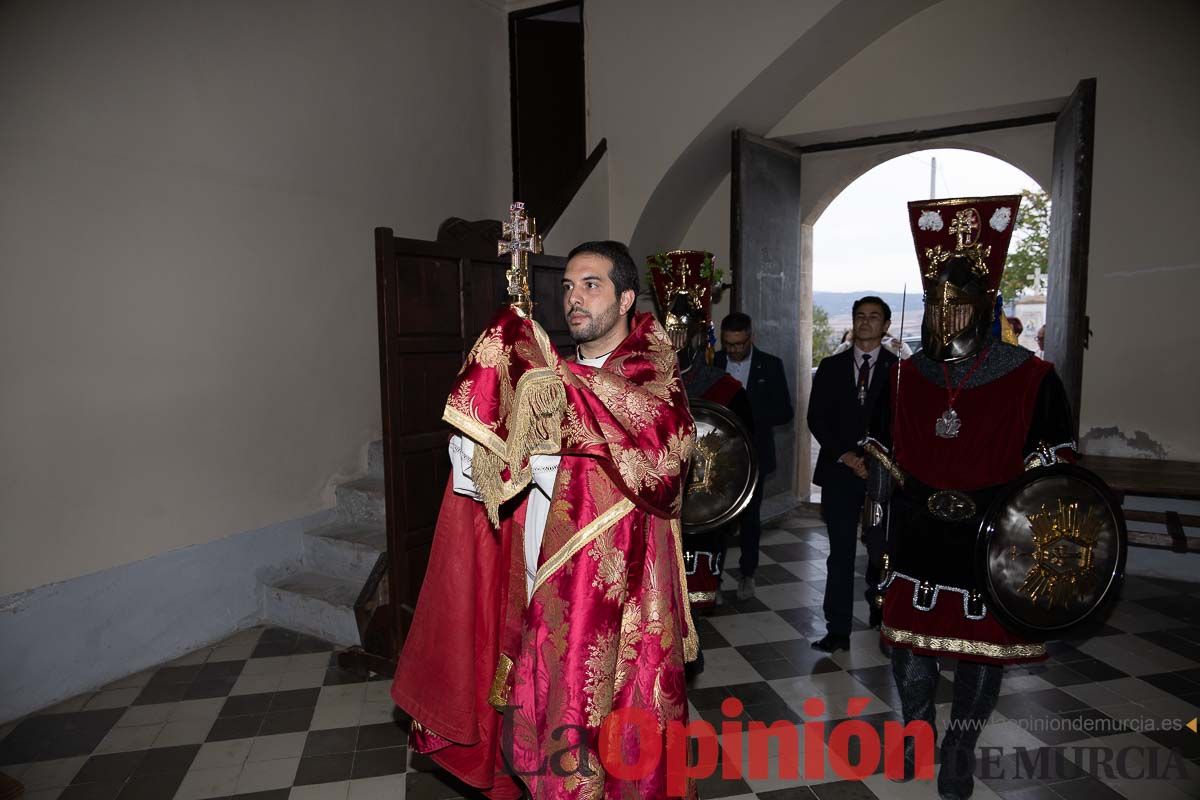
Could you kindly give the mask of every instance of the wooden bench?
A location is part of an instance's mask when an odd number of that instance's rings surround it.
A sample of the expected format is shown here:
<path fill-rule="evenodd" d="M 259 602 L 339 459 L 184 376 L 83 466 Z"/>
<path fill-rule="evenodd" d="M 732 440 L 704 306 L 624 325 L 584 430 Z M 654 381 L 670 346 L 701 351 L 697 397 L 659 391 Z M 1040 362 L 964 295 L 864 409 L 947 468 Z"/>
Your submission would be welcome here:
<path fill-rule="evenodd" d="M 1139 496 L 1187 501 L 1200 501 L 1200 463 L 1175 461 L 1084 455 L 1079 464 L 1101 476 L 1123 503 L 1127 496 Z M 1129 545 L 1184 552 L 1200 552 L 1200 536 L 1188 536 L 1184 528 L 1200 528 L 1200 516 L 1181 513 L 1173 510 L 1157 511 L 1133 510 L 1128 509 L 1123 512 L 1129 527 Z M 1138 523 L 1151 523 L 1166 526 L 1167 533 L 1149 531 L 1134 527 Z"/>

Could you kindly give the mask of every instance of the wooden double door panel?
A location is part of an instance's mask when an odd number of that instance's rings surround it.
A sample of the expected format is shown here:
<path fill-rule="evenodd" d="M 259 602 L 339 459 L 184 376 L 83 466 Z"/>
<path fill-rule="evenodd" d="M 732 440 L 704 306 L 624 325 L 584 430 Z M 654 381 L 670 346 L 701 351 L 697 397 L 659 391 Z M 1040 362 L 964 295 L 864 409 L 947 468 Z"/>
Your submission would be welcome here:
<path fill-rule="evenodd" d="M 441 499 L 450 473 L 447 444 L 451 430 L 441 419 L 445 401 L 465 356 L 484 327 L 507 300 L 505 272 L 508 262 L 492 253 L 471 252 L 461 245 L 393 237 L 391 229 L 376 229 L 377 281 L 388 557 L 388 603 L 395 635 L 395 653 L 378 655 L 395 657 L 409 628 L 427 566 Z M 535 319 L 546 328 L 555 344 L 563 348 L 570 344 L 559 301 L 564 258 L 549 256 L 530 257 L 531 287 L 535 301 Z"/>

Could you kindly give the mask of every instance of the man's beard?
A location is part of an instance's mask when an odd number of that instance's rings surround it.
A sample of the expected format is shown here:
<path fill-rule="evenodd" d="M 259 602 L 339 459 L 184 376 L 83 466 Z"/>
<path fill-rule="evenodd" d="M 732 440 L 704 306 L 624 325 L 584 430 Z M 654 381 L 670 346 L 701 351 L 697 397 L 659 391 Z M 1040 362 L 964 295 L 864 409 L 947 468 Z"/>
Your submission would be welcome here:
<path fill-rule="evenodd" d="M 587 343 L 603 337 L 615 326 L 619 315 L 619 303 L 614 302 L 611 306 L 600 312 L 598 316 L 589 315 L 586 323 L 580 328 L 572 327 L 568 321 L 568 330 L 573 340 L 577 343 Z M 572 309 L 568 314 L 576 312 L 586 314 L 582 309 Z"/>

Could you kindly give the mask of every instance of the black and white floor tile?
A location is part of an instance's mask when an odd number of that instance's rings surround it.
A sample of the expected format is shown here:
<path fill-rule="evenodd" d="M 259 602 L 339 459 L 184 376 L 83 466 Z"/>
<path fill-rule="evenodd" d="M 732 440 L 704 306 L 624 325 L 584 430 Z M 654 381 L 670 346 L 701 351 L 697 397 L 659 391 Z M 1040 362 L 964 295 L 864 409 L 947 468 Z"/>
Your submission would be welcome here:
<path fill-rule="evenodd" d="M 0 770 L 24 783 L 28 800 L 287 800 L 437 800 L 474 795 L 405 747 L 406 723 L 397 716 L 388 694 L 390 676 L 363 676 L 340 670 L 331 644 L 289 631 L 256 627 L 152 670 L 139 673 L 0 728 Z M 1086 638 L 1054 643 L 1047 664 L 1007 670 L 1000 702 L 979 746 L 1005 749 L 990 774 L 976 781 L 975 798 L 1015 800 L 1200 798 L 1200 735 L 1190 730 L 1146 731 L 1145 720 L 1191 720 L 1200 714 L 1200 584 L 1130 577 L 1113 612 Z M 732 695 L 744 704 L 743 720 L 824 721 L 828 730 L 847 715 L 851 697 L 870 699 L 861 717 L 877 728 L 899 718 L 896 691 L 875 631 L 868 629 L 866 602 L 858 601 L 851 649 L 827 657 L 809 645 L 826 632 L 821 607 L 828 542 L 816 516 L 797 511 L 764 530 L 756 598 L 739 603 L 733 590 L 737 575 L 727 574 L 723 604 L 697 621 L 707 666 L 689 687 L 691 714 L 720 724 L 722 700 Z M 700 783 L 700 798 L 784 800 L 850 800 L 935 798 L 932 782 L 890 783 L 880 771 L 860 782 L 841 780 L 828 768 L 826 780 L 722 779 L 719 774 Z M 938 696 L 939 721 L 948 718 L 954 665 L 946 663 Z M 1119 771 L 1079 755 L 1101 748 L 1126 755 Z M 805 714 L 802 703 L 813 696 L 824 699 L 825 714 Z M 1113 734 L 1110 720 L 1126 720 L 1131 728 Z M 726 561 L 737 564 L 738 551 L 732 547 Z"/>

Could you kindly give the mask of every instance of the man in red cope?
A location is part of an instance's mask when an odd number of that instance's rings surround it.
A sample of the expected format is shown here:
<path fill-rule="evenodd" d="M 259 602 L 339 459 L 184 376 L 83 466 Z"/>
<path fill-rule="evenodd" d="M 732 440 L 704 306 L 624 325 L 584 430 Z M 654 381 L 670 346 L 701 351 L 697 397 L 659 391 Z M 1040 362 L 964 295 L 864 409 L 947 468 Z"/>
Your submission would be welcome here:
<path fill-rule="evenodd" d="M 392 688 L 393 700 L 414 720 L 410 745 L 491 798 L 667 797 L 665 747 L 667 723 L 687 721 L 683 663 L 695 657 L 696 639 L 686 600 L 679 519 L 686 465 L 695 438 L 673 347 L 652 315 L 631 313 L 638 288 L 638 272 L 624 244 L 591 241 L 572 250 L 562 282 L 563 312 L 577 347 L 574 359 L 560 359 L 540 326 L 507 307 L 479 337 L 454 385 L 443 416 L 460 433 L 450 441 L 454 473 L 445 492 L 426 575 Z M 642 775 L 624 780 L 606 771 L 606 763 L 640 764 Z M 642 723 L 603 729 L 604 720 L 617 710 Z"/>
<path fill-rule="evenodd" d="M 939 655 L 957 659 L 950 724 L 942 740 L 938 788 L 941 798 L 962 799 L 972 794 L 976 741 L 998 698 L 1003 666 L 1045 659 L 1045 645 L 1024 640 L 1003 627 L 987 607 L 974 573 L 975 533 L 992 497 L 1006 484 L 1020 477 L 1027 465 L 1073 459 L 1072 422 L 1065 390 L 1051 365 L 1019 347 L 992 338 L 993 310 L 1020 196 L 910 202 L 909 215 L 926 297 L 921 352 L 893 367 L 886 398 L 880 398 L 865 447 L 874 456 L 872 485 L 880 485 L 880 465 L 888 458 L 906 476 L 902 486 L 875 492 L 876 501 L 890 496 L 889 563 L 880 588 L 884 591 L 881 639 L 892 646 L 892 665 L 906 723 L 919 719 L 934 725 Z M 914 755 L 911 740 L 905 751 L 906 775 L 912 776 Z"/>

